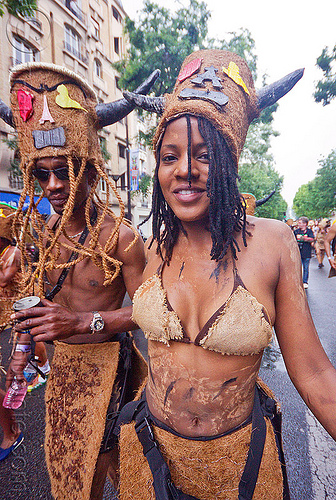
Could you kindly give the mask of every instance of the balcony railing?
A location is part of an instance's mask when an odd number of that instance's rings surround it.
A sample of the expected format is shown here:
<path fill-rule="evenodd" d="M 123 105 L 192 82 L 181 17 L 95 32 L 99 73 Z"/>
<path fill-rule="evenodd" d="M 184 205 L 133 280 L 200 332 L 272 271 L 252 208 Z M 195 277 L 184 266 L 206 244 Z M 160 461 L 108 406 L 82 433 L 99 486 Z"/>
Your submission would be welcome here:
<path fill-rule="evenodd" d="M 23 188 L 23 178 L 14 174 L 13 172 L 10 172 L 8 177 L 9 181 L 9 184 L 10 188 L 20 190 L 24 189 Z"/>
<path fill-rule="evenodd" d="M 88 62 L 88 53 L 85 47 L 85 46 L 80 44 L 79 49 L 79 50 L 74 47 L 69 43 L 67 41 L 63 41 L 63 46 L 65 50 L 74 56 L 85 64 L 89 63 Z"/>
<path fill-rule="evenodd" d="M 63 0 L 63 2 L 68 9 L 84 24 L 86 24 L 86 16 L 82 10 L 78 7 L 77 3 L 73 0 Z"/>

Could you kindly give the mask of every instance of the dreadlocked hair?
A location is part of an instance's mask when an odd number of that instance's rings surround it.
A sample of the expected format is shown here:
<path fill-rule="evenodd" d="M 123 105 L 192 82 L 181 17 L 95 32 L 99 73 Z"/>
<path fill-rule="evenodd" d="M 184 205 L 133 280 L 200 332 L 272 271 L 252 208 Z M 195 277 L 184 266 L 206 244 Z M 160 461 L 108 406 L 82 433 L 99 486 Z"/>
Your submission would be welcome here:
<path fill-rule="evenodd" d="M 122 223 L 131 228 L 134 234 L 134 238 L 125 251 L 129 251 L 136 242 L 138 236 L 131 224 L 124 218 L 125 208 L 120 196 L 98 159 L 90 161 L 90 167 L 95 169 L 97 174 L 85 204 L 85 217 L 90 237 L 87 247 L 81 244 L 73 237 L 67 234 L 65 227 L 74 210 L 76 192 L 80 184 L 87 166 L 87 161 L 83 158 L 79 160 L 80 166 L 79 171 L 75 167 L 72 156 L 68 156 L 67 161 L 69 176 L 69 196 L 58 225 L 54 232 L 49 226 L 38 210 L 38 206 L 43 197 L 43 192 L 35 203 L 34 199 L 35 189 L 32 171 L 35 165 L 35 159 L 22 158 L 21 169 L 23 173 L 24 186 L 14 218 L 13 229 L 17 244 L 21 251 L 21 263 L 23 287 L 22 295 L 33 294 L 43 297 L 45 272 L 57 269 L 71 268 L 86 258 L 91 259 L 98 268 L 104 272 L 104 286 L 110 285 L 120 272 L 123 263 L 111 256 L 117 245 L 120 227 Z M 104 244 L 99 241 L 100 230 L 106 216 L 112 217 L 115 223 L 113 230 Z M 59 262 L 61 247 L 77 253 L 77 258 L 69 262 Z M 106 200 L 102 201 L 95 191 L 101 178 L 106 181 Z M 120 207 L 120 215 L 116 216 L 109 206 L 111 191 L 116 196 Z M 26 244 L 30 240 L 38 250 L 39 256 L 38 262 L 34 263 L 31 254 L 27 251 Z M 97 210 L 97 218 L 95 224 L 91 224 L 90 217 L 90 209 L 94 203 Z M 27 196 L 29 200 L 28 210 L 22 210 Z M 60 236 L 64 236 L 64 241 L 60 242 Z"/>
<path fill-rule="evenodd" d="M 207 183 L 207 192 L 210 199 L 209 214 L 209 229 L 212 240 L 212 248 L 210 254 L 212 260 L 219 261 L 225 256 L 229 248 L 234 258 L 237 259 L 237 254 L 240 250 L 237 240 L 234 236 L 235 232 L 241 232 L 244 246 L 247 246 L 246 237 L 251 234 L 247 231 L 246 204 L 238 190 L 237 181 L 239 177 L 228 146 L 224 138 L 216 128 L 206 119 L 202 117 L 197 117 L 199 131 L 205 141 L 208 150 L 209 160 L 209 171 Z M 162 137 L 157 150 L 157 160 L 153 183 L 152 209 L 148 219 L 152 215 L 152 225 L 153 237 L 150 247 L 156 241 L 158 254 L 169 263 L 171 259 L 173 250 L 181 230 L 186 235 L 181 223 L 167 203 L 163 195 L 158 178 Z M 188 181 L 191 185 L 191 146 L 190 115 L 182 115 L 187 118 L 188 136 Z"/>

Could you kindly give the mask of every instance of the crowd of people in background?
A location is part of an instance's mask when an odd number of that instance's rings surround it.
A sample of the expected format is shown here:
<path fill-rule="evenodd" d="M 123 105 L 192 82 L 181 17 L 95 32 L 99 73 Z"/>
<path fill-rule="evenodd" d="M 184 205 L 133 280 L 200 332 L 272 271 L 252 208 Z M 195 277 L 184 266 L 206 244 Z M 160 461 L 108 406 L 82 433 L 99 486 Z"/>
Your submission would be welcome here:
<path fill-rule="evenodd" d="M 335 236 L 334 232 L 336 231 L 335 221 L 325 218 L 310 220 L 304 216 L 300 216 L 297 220 L 289 219 L 286 220 L 287 225 L 289 225 L 293 231 L 299 246 L 302 264 L 304 289 L 308 289 L 309 267 L 310 260 L 313 255 L 316 255 L 319 270 L 324 267 L 324 258 L 326 254 L 332 268 L 333 268 L 334 258 L 331 256 L 335 254 Z M 328 237 L 328 233 L 332 234 L 331 238 Z"/>

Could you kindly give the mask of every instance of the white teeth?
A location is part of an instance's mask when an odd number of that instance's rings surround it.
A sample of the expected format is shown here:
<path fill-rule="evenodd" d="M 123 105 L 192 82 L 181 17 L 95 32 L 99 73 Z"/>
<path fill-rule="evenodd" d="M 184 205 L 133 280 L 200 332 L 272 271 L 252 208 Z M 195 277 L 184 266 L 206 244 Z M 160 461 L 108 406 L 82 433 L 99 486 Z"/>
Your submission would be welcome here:
<path fill-rule="evenodd" d="M 197 192 L 199 191 L 193 190 L 181 190 L 177 192 L 180 194 L 185 195 L 192 194 Z"/>

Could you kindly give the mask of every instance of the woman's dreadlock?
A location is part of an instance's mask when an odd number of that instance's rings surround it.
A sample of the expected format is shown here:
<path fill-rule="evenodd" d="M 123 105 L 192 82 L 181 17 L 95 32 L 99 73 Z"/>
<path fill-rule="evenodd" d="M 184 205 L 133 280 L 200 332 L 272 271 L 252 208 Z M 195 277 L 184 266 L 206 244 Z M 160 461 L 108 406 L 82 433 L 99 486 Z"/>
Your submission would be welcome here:
<path fill-rule="evenodd" d="M 13 230 L 21 252 L 23 276 L 23 286 L 22 295 L 33 294 L 44 296 L 44 286 L 45 272 L 55 269 L 61 269 L 71 267 L 88 257 L 93 261 L 96 266 L 104 272 L 104 286 L 109 285 L 119 274 L 122 263 L 111 256 L 117 245 L 120 226 L 123 222 L 133 230 L 135 237 L 126 250 L 127 251 L 134 245 L 138 237 L 131 225 L 124 218 L 124 206 L 119 194 L 101 164 L 98 160 L 91 161 L 91 168 L 95 168 L 97 175 L 85 204 L 85 217 L 90 237 L 86 247 L 67 234 L 65 227 L 73 212 L 76 193 L 79 185 L 88 166 L 87 160 L 83 158 L 79 160 L 80 169 L 75 169 L 74 158 L 68 156 L 69 182 L 70 188 L 69 197 L 57 227 L 54 232 L 49 226 L 38 210 L 38 206 L 43 196 L 43 193 L 36 202 L 34 201 L 35 187 L 35 181 L 32 171 L 35 165 L 35 160 L 22 158 L 22 169 L 24 180 L 24 187 L 14 219 Z M 103 245 L 99 242 L 100 229 L 107 215 L 112 217 L 115 222 L 114 228 L 107 240 Z M 59 262 L 61 247 L 77 253 L 78 257 L 70 262 Z M 111 190 L 117 198 L 120 206 L 120 216 L 117 217 L 109 207 L 109 202 Z M 106 201 L 102 201 L 96 193 L 96 189 L 102 177 L 105 181 L 107 186 Z M 32 261 L 32 257 L 26 247 L 27 241 L 31 241 L 38 250 L 39 259 L 36 264 Z M 96 223 L 92 225 L 90 219 L 90 210 L 94 202 L 98 213 Z M 23 206 L 27 195 L 29 199 L 29 207 L 23 212 Z M 63 242 L 59 241 L 60 235 L 64 237 Z M 37 284 L 37 291 L 33 290 Z"/>
<path fill-rule="evenodd" d="M 246 236 L 251 234 L 247 231 L 246 206 L 243 198 L 239 193 L 237 185 L 238 176 L 236 167 L 225 139 L 208 120 L 202 117 L 197 117 L 199 130 L 207 146 L 209 158 L 209 173 L 207 183 L 207 192 L 210 199 L 209 216 L 209 228 L 212 240 L 211 259 L 218 261 L 223 259 L 229 247 L 235 259 L 237 259 L 237 254 L 240 250 L 237 240 L 234 236 L 235 232 L 242 232 L 243 245 L 247 247 Z M 152 221 L 153 239 L 151 245 L 155 239 L 157 243 L 157 253 L 169 262 L 180 231 L 185 232 L 180 222 L 165 200 L 158 179 L 158 172 L 160 160 L 161 139 L 157 152 L 157 161 L 153 184 L 153 197 L 151 213 L 147 219 L 152 215 Z M 191 182 L 191 150 L 190 115 L 182 115 L 187 118 L 188 134 L 188 181 Z"/>

